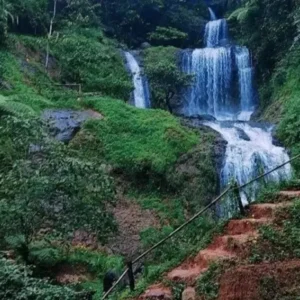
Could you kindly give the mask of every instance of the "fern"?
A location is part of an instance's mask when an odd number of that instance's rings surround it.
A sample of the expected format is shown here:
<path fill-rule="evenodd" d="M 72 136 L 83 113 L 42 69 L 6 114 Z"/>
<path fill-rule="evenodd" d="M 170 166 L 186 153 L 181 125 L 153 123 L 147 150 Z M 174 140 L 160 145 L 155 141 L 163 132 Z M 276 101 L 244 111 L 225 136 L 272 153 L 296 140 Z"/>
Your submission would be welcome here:
<path fill-rule="evenodd" d="M 259 9 L 257 2 L 257 0 L 251 0 L 247 2 L 246 2 L 244 6 L 237 9 L 229 16 L 229 20 L 231 20 L 235 19 L 239 22 L 243 22 L 246 21 L 250 14 L 257 12 Z"/>
<path fill-rule="evenodd" d="M 7 236 L 5 240 L 9 247 L 10 247 L 15 250 L 20 248 L 24 243 L 25 245 L 25 236 L 23 235 L 15 235 L 13 236 Z"/>
<path fill-rule="evenodd" d="M 20 102 L 13 101 L 6 97 L 0 95 L 0 113 L 5 114 L 10 114 L 18 116 L 31 116 L 35 115 L 35 111 L 29 106 Z"/>
<path fill-rule="evenodd" d="M 30 247 L 30 260 L 35 262 L 35 264 L 44 267 L 51 267 L 57 264 L 57 262 L 61 260 L 63 256 L 61 251 L 58 249 L 52 246 L 47 242 L 43 240 L 41 241 L 37 241 L 31 244 Z"/>

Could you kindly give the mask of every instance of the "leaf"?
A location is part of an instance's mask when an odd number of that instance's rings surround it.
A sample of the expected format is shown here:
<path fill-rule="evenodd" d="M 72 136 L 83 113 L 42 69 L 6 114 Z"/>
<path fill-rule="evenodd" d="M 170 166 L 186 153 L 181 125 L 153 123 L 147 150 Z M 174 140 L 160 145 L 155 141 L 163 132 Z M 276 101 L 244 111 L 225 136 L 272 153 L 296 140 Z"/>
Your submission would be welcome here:
<path fill-rule="evenodd" d="M 4 113 L 5 114 L 10 114 L 18 116 L 32 116 L 36 114 L 34 110 L 29 106 L 20 102 L 13 101 L 8 98 L 5 97 L 0 95 L 0 112 Z"/>

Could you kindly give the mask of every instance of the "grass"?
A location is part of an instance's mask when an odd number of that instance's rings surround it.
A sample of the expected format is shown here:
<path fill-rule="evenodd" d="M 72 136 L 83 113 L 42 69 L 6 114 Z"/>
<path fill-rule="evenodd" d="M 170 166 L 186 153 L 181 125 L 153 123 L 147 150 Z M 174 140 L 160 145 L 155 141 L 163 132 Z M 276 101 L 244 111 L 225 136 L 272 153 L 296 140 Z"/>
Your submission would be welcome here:
<path fill-rule="evenodd" d="M 213 300 L 218 298 L 219 286 L 219 280 L 223 270 L 223 268 L 222 264 L 214 263 L 212 263 L 209 267 L 207 271 L 197 280 L 197 294 L 203 296 L 205 300 Z"/>
<path fill-rule="evenodd" d="M 300 229 L 300 201 L 299 199 L 294 202 L 292 206 L 278 210 L 275 224 L 262 226 L 260 229 L 260 235 L 259 239 L 252 249 L 250 260 L 251 262 L 272 261 L 280 261 L 286 259 L 300 258 L 300 241 L 299 237 Z"/>
<path fill-rule="evenodd" d="M 85 129 L 89 132 L 94 133 L 102 146 L 100 150 L 108 161 L 128 174 L 137 173 L 147 174 L 152 173 L 159 175 L 163 175 L 170 166 L 175 163 L 179 156 L 188 151 L 198 143 L 199 139 L 194 131 L 184 128 L 176 118 L 172 116 L 167 112 L 159 110 L 141 110 L 127 105 L 123 102 L 107 98 L 101 98 L 99 99 L 87 99 L 82 103 L 85 107 L 94 109 L 99 112 L 104 116 L 104 120 L 100 121 L 91 121 L 86 124 Z"/>
<path fill-rule="evenodd" d="M 57 44 L 50 45 L 52 53 L 56 58 L 57 67 L 63 68 L 63 73 L 58 76 L 44 71 L 42 54 L 45 46 L 45 40 L 31 37 L 11 36 L 11 48 L 7 50 L 0 49 L 0 78 L 8 84 L 11 88 L 1 91 L 5 95 L 30 106 L 39 115 L 45 108 L 67 108 L 78 109 L 91 108 L 103 114 L 103 120 L 90 120 L 67 148 L 78 158 L 98 164 L 112 165 L 117 177 L 119 172 L 126 176 L 132 184 L 131 197 L 145 209 L 155 210 L 160 217 L 161 229 L 150 228 L 140 234 L 144 248 L 149 247 L 166 235 L 185 220 L 190 195 L 178 196 L 182 189 L 188 190 L 190 179 L 185 174 L 171 178 L 171 173 L 178 173 L 176 167 L 180 157 L 188 152 L 187 160 L 193 158 L 200 173 L 197 182 L 193 181 L 194 187 L 203 182 L 202 189 L 211 178 L 214 167 L 210 160 L 215 137 L 197 132 L 180 125 L 180 120 L 163 110 L 142 110 L 129 106 L 123 101 L 105 97 L 90 97 L 77 102 L 77 92 L 58 88 L 55 83 L 80 81 L 84 83 L 86 91 L 97 91 L 126 100 L 132 86 L 124 69 L 122 59 L 115 49 L 113 53 L 109 53 L 114 46 L 98 34 L 87 31 L 82 32 L 64 32 Z M 164 272 L 175 266 L 188 255 L 204 247 L 211 238 L 214 221 L 209 217 L 200 219 L 175 239 L 154 253 L 145 264 L 145 276 L 137 282 L 137 292 L 141 291 L 150 283 L 162 276 Z M 97 290 L 96 298 L 102 294 L 101 280 L 104 273 L 110 269 L 122 270 L 123 264 L 122 258 L 84 249 L 74 249 L 64 258 L 64 262 L 73 265 L 84 264 L 92 275 L 92 280 L 83 284 L 84 288 Z M 4 153 L 11 153 L 7 145 Z M 125 297 L 129 293 L 125 291 L 121 297 Z M 197 199 L 199 207 L 203 203 Z M 91 59 L 88 65 L 85 59 Z M 198 145 L 197 152 L 192 151 Z M 6 142 L 14 142 L 5 138 Z M 181 187 L 182 179 L 185 183 Z M 72 59 L 68 60 L 69 54 Z M 90 51 L 87 55 L 85 51 Z"/>

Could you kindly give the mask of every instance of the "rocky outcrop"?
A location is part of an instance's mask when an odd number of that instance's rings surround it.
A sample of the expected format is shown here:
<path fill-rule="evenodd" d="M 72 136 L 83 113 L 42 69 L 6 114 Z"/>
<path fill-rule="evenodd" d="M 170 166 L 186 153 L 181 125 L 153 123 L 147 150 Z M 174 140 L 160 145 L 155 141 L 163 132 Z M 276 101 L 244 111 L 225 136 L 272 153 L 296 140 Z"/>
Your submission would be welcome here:
<path fill-rule="evenodd" d="M 199 119 L 188 119 L 184 118 L 181 120 L 183 125 L 199 130 L 199 137 L 200 141 L 198 145 L 190 151 L 179 158 L 175 167 L 169 172 L 168 181 L 177 188 L 177 190 L 181 188 L 181 193 L 188 201 L 192 207 L 192 209 L 197 209 L 202 205 L 208 204 L 219 192 L 220 188 L 220 184 L 219 175 L 223 165 L 227 142 L 217 133 L 211 129 L 203 125 Z"/>
<path fill-rule="evenodd" d="M 51 136 L 62 142 L 66 143 L 70 142 L 79 131 L 82 125 L 86 120 L 91 118 L 98 119 L 103 118 L 101 114 L 91 110 L 79 111 L 63 109 L 46 109 L 42 115 L 42 119 L 48 129 Z"/>

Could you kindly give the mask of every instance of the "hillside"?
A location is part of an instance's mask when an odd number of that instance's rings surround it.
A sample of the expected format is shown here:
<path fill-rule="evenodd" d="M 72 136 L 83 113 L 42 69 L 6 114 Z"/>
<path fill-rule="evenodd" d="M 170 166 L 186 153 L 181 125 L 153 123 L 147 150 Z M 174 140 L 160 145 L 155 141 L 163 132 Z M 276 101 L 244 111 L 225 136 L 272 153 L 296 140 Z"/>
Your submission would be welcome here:
<path fill-rule="evenodd" d="M 132 260 L 166 236 L 204 207 L 233 181 L 241 185 L 258 175 L 273 168 L 299 153 L 298 34 L 299 3 L 295 1 L 252 0 L 248 1 L 157 0 L 153 1 L 75 0 L 0 0 L 0 287 L 0 298 L 4 300 L 16 299 L 99 299 L 103 292 L 102 281 L 108 270 L 120 274 L 128 261 Z M 297 288 L 278 279 L 278 272 L 283 271 L 287 278 L 297 278 L 298 255 L 297 232 L 297 200 L 273 215 L 273 204 L 256 204 L 250 208 L 249 219 L 255 207 L 272 207 L 272 216 L 254 216 L 255 222 L 264 226 L 253 229 L 249 253 L 240 243 L 248 232 L 235 233 L 246 221 L 242 219 L 228 221 L 234 225 L 229 233 L 225 223 L 237 207 L 231 194 L 224 205 L 201 217 L 175 237 L 152 253 L 137 266 L 135 292 L 121 287 L 108 299 L 153 299 L 144 292 L 156 282 L 163 291 L 162 299 L 180 299 L 186 287 L 195 288 L 200 299 L 248 299 L 228 291 L 243 274 L 248 274 L 263 294 L 247 295 L 252 299 L 280 299 L 299 296 Z M 299 159 L 249 189 L 245 189 L 239 194 L 246 205 L 253 200 L 275 201 L 276 211 L 284 198 L 273 196 L 284 188 L 297 190 L 300 167 Z M 238 258 L 238 262 L 211 263 L 210 259 L 193 261 L 195 255 L 206 246 L 208 250 Z M 190 280 L 170 279 L 168 275 L 191 264 L 195 270 L 183 270 L 187 276 L 196 275 Z M 150 107 L 139 108 L 134 101 L 149 97 Z M 251 276 L 259 269 L 259 274 L 266 270 L 270 277 L 264 278 Z M 238 249 L 227 249 L 232 240 Z M 235 274 L 232 282 L 228 282 L 228 274 Z M 237 286 L 236 291 L 248 288 Z M 209 269 L 202 277 L 202 269 Z"/>

